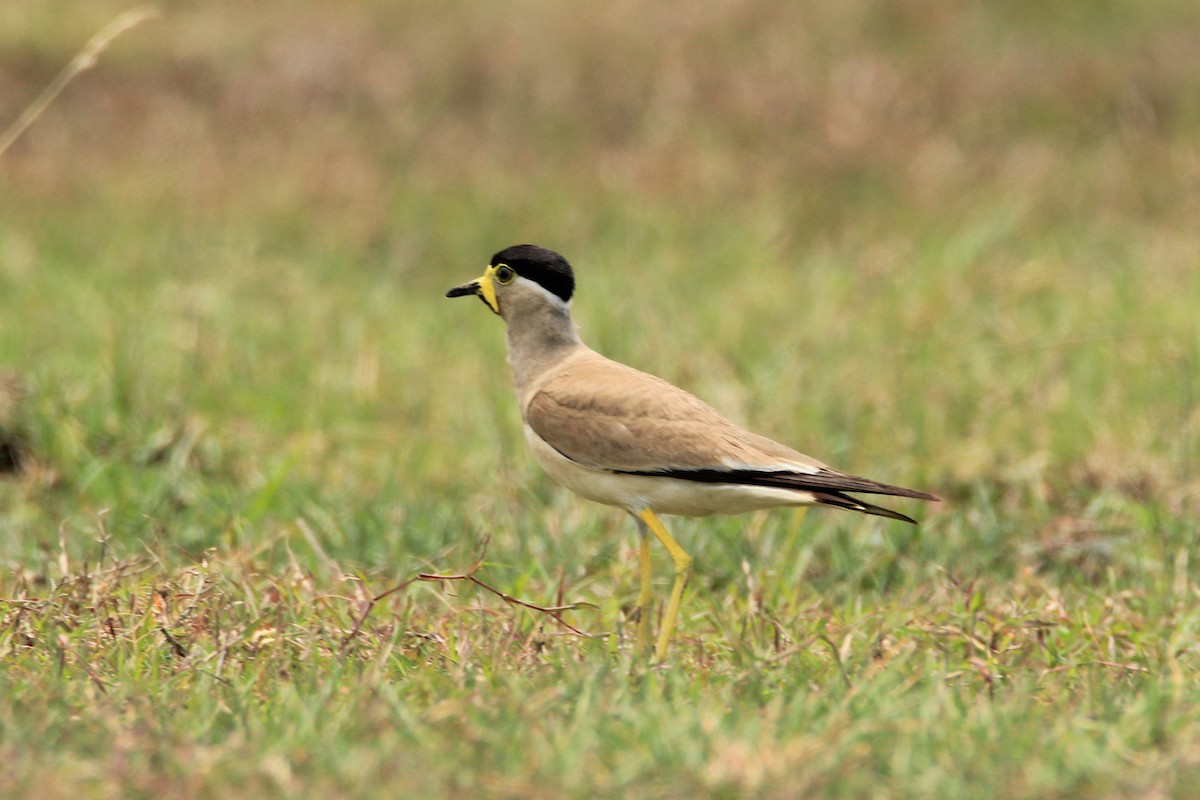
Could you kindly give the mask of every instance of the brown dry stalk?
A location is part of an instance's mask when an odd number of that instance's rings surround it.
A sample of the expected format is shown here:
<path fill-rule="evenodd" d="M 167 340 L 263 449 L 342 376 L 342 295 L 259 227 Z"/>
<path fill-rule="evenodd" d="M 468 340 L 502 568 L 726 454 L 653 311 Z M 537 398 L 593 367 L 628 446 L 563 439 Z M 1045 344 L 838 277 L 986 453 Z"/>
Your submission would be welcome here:
<path fill-rule="evenodd" d="M 100 54 L 118 37 L 144 21 L 159 17 L 161 12 L 154 6 L 141 6 L 122 13 L 97 32 L 36 99 L 23 111 L 19 117 L 0 134 L 0 156 L 4 153 L 18 137 L 35 122 L 71 80 L 81 73 L 94 67 Z"/>
<path fill-rule="evenodd" d="M 596 607 L 592 604 L 582 602 L 564 606 L 547 607 L 534 604 L 516 598 L 489 585 L 477 578 L 474 574 L 482 567 L 482 562 L 478 562 L 464 574 L 452 575 L 442 575 L 426 573 L 419 574 L 418 579 L 422 581 L 437 582 L 468 581 L 486 590 L 499 597 L 507 603 L 523 607 L 549 616 L 562 626 L 578 636 L 589 638 L 602 638 L 606 634 L 591 634 L 583 632 L 563 619 L 561 613 L 567 611 L 587 607 Z"/>

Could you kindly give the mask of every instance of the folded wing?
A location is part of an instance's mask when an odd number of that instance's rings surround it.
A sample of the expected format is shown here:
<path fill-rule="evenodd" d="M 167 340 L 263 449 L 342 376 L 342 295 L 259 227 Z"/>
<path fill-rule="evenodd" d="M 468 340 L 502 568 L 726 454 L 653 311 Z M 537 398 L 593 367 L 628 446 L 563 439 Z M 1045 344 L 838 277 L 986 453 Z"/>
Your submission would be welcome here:
<path fill-rule="evenodd" d="M 698 482 L 755 485 L 811 493 L 817 502 L 909 521 L 908 517 L 846 497 L 844 491 L 937 500 L 933 494 L 877 482 L 839 471 L 783 445 L 738 427 L 694 396 L 658 378 L 589 352 L 575 364 L 568 365 L 531 395 L 523 412 L 528 425 L 546 442 L 567 458 L 593 469 L 625 474 L 662 476 Z"/>

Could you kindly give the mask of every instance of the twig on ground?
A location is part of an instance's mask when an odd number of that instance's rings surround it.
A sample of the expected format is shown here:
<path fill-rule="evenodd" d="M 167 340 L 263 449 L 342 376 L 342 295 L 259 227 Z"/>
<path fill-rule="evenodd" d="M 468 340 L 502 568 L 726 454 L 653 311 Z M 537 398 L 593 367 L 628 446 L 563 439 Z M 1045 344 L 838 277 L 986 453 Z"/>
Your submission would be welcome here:
<path fill-rule="evenodd" d="M 580 630 L 563 619 L 560 613 L 581 608 L 597 608 L 594 604 L 584 602 L 562 605 L 561 600 L 563 590 L 561 579 L 558 591 L 558 605 L 550 607 L 542 606 L 524 601 L 502 592 L 478 579 L 475 575 L 484 565 L 490 537 L 485 537 L 480 544 L 477 560 L 465 573 L 454 575 L 442 575 L 430 573 L 420 573 L 371 598 L 358 617 L 353 627 L 345 636 L 339 649 L 343 653 L 354 638 L 358 636 L 366 619 L 381 600 L 407 587 L 417 581 L 440 582 L 464 581 L 473 583 L 499 597 L 507 603 L 523 607 L 549 616 L 566 629 L 579 636 L 590 638 L 603 638 L 609 634 L 591 634 Z"/>
<path fill-rule="evenodd" d="M 416 582 L 418 578 L 414 577 L 405 580 L 378 595 L 373 596 L 359 616 L 350 632 L 344 638 L 338 652 L 344 652 L 349 644 L 360 632 L 365 621 L 378 602 Z"/>
<path fill-rule="evenodd" d="M 417 576 L 419 580 L 434 582 L 465 581 L 470 582 L 496 595 L 509 604 L 517 605 L 549 616 L 565 628 L 577 635 L 589 638 L 602 638 L 608 634 L 590 634 L 582 631 L 564 620 L 561 616 L 562 612 L 586 607 L 596 608 L 593 604 L 580 602 L 574 604 L 551 607 L 542 606 L 523 601 L 499 590 L 478 579 L 475 574 L 483 565 L 483 561 L 477 561 L 466 573 L 455 575 L 442 575 L 423 573 Z"/>

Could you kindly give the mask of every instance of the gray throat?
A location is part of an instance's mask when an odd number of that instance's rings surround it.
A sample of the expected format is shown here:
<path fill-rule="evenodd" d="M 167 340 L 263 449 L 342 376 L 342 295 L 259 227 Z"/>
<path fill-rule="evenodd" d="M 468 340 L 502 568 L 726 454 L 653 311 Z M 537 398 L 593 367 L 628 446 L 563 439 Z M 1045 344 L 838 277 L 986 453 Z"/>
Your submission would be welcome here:
<path fill-rule="evenodd" d="M 514 308 L 511 315 L 506 313 L 508 354 L 508 360 L 512 369 L 515 388 L 523 408 L 526 392 L 539 376 L 582 345 L 577 328 L 570 316 L 568 308 L 535 302 L 523 309 Z"/>

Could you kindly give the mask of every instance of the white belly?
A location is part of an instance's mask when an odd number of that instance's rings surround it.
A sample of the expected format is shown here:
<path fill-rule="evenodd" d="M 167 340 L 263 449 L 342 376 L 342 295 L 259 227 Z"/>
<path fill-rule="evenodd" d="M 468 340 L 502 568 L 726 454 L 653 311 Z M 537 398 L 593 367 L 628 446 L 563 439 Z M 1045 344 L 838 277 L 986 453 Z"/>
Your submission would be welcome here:
<path fill-rule="evenodd" d="M 812 505 L 814 501 L 811 493 L 778 488 L 689 481 L 674 478 L 616 474 L 590 469 L 568 459 L 548 444 L 526 424 L 525 434 L 536 460 L 553 479 L 574 492 L 590 500 L 635 511 L 649 508 L 658 513 L 671 515 L 702 516 L 717 514 L 737 514 L 755 510 L 787 506 Z"/>

